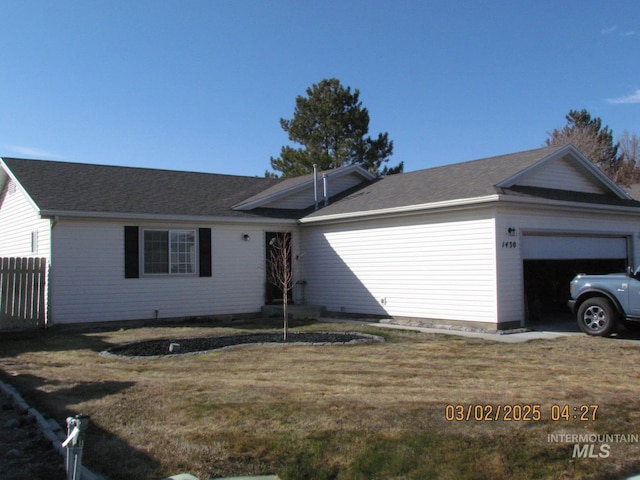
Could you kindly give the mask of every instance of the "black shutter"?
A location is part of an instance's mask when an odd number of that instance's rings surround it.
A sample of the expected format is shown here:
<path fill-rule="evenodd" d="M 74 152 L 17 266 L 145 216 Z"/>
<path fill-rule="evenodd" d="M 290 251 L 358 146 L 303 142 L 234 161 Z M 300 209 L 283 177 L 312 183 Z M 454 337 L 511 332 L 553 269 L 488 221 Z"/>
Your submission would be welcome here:
<path fill-rule="evenodd" d="M 212 261 L 211 228 L 199 228 L 199 277 L 212 277 Z"/>
<path fill-rule="evenodd" d="M 139 278 L 140 271 L 139 266 L 139 228 L 136 226 L 125 226 L 124 229 L 125 274 L 125 278 Z"/>

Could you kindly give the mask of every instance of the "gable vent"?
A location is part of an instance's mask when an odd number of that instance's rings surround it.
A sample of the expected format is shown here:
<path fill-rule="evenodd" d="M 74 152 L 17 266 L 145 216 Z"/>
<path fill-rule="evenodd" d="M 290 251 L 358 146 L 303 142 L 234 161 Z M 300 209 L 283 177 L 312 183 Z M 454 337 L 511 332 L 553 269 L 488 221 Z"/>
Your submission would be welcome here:
<path fill-rule="evenodd" d="M 10 179 L 7 186 L 7 190 L 9 195 L 15 194 L 14 193 L 18 190 L 17 189 L 16 183 L 12 180 Z"/>

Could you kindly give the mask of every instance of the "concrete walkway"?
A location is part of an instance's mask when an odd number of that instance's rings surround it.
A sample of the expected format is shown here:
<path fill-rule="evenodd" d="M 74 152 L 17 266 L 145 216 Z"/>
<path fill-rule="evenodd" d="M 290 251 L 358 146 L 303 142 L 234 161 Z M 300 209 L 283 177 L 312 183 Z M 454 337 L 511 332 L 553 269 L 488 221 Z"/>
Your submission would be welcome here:
<path fill-rule="evenodd" d="M 551 340 L 566 336 L 575 335 L 585 335 L 580 331 L 574 321 L 570 323 L 565 322 L 536 325 L 535 330 L 523 329 L 510 331 L 494 332 L 479 331 L 421 326 L 404 325 L 375 320 L 358 319 L 324 318 L 318 319 L 324 322 L 347 323 L 370 326 L 380 328 L 417 331 L 425 333 L 452 335 L 470 338 L 477 338 L 491 341 L 507 343 L 520 343 L 538 339 Z"/>

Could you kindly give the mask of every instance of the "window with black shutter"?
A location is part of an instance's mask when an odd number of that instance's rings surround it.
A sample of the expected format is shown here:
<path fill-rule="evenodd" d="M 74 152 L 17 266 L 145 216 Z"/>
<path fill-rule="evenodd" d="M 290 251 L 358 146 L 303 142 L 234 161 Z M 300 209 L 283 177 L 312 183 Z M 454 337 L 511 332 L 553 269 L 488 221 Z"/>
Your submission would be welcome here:
<path fill-rule="evenodd" d="M 199 277 L 212 277 L 212 253 L 211 230 L 210 228 L 201 228 L 198 230 L 199 240 Z"/>
<path fill-rule="evenodd" d="M 124 226 L 125 246 L 125 278 L 139 278 L 141 272 L 146 275 L 173 274 L 193 275 L 198 273 L 200 277 L 212 277 L 212 261 L 211 228 L 197 228 L 197 252 L 196 248 L 196 230 L 169 229 L 144 229 L 141 236 L 139 226 Z M 142 269 L 140 264 L 142 259 Z"/>
<path fill-rule="evenodd" d="M 124 234 L 125 266 L 125 278 L 139 278 L 140 269 L 139 268 L 139 227 L 135 226 L 124 226 Z"/>

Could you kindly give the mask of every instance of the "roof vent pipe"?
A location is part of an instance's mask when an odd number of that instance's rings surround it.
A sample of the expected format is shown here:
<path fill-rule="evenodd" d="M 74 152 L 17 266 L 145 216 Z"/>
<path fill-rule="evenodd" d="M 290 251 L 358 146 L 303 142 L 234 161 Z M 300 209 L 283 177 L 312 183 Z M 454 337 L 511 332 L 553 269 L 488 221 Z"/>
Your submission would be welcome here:
<path fill-rule="evenodd" d="M 327 175 L 323 173 L 323 196 L 324 206 L 327 206 L 329 202 L 328 193 L 328 184 Z"/>
<path fill-rule="evenodd" d="M 318 170 L 317 169 L 317 164 L 313 164 L 313 173 L 314 193 L 314 204 L 315 210 L 318 210 L 319 206 L 318 200 L 317 181 Z"/>

